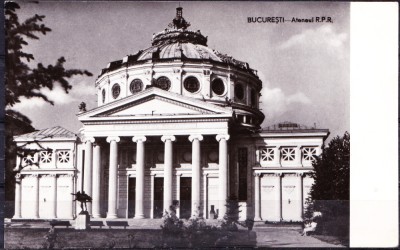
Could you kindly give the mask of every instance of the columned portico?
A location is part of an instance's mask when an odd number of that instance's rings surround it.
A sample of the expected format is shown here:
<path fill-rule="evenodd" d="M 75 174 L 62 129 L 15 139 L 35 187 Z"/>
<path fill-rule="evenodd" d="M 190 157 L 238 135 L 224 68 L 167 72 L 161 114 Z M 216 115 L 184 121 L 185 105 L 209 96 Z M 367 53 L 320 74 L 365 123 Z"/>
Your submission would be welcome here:
<path fill-rule="evenodd" d="M 169 211 L 169 208 L 172 204 L 172 189 L 173 167 L 173 144 L 172 142 L 176 140 L 175 136 L 171 135 L 167 135 L 169 136 L 162 136 L 161 139 L 164 143 L 165 150 L 164 151 L 164 196 L 163 211 Z"/>
<path fill-rule="evenodd" d="M 120 138 L 116 136 L 112 137 L 107 137 L 107 142 L 110 143 L 110 151 L 109 174 L 109 186 L 108 203 L 108 207 L 107 218 L 117 218 L 117 191 L 118 159 L 118 143 L 120 140 Z"/>
<path fill-rule="evenodd" d="M 97 143 L 93 145 L 93 180 L 92 201 L 92 214 L 93 218 L 99 218 L 101 217 L 100 212 L 100 192 L 101 186 L 100 182 L 101 178 L 101 149 L 100 145 Z"/>
<path fill-rule="evenodd" d="M 191 216 L 194 217 L 198 217 L 200 212 L 200 189 L 201 175 L 200 154 L 201 154 L 200 143 L 203 139 L 203 135 L 191 135 L 188 140 L 192 142 L 192 195 Z"/>
<path fill-rule="evenodd" d="M 144 218 L 144 185 L 145 163 L 145 151 L 144 142 L 146 141 L 146 137 L 144 136 L 136 136 L 132 138 L 132 142 L 136 142 L 137 146 L 136 153 L 136 183 L 135 206 L 135 214 L 134 218 L 136 219 L 140 219 Z"/>
<path fill-rule="evenodd" d="M 218 135 L 217 134 L 216 139 L 219 143 L 219 213 L 221 217 L 221 218 L 225 215 L 226 209 L 225 205 L 228 193 L 228 155 L 227 140 L 229 140 L 230 136 L 226 134 L 222 135 Z"/>
<path fill-rule="evenodd" d="M 86 137 L 84 138 L 85 144 L 85 151 L 84 172 L 84 190 L 87 195 L 92 196 L 92 182 L 93 178 L 92 174 L 93 152 L 93 144 L 96 140 L 92 137 Z M 87 210 L 91 216 L 92 214 L 92 204 L 88 202 L 87 206 Z"/>

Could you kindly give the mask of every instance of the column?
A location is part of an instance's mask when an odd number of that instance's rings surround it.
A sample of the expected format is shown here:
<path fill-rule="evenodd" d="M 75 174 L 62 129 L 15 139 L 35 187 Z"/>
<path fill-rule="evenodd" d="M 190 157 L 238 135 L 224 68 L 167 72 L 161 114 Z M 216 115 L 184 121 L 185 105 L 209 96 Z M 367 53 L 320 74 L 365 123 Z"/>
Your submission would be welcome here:
<path fill-rule="evenodd" d="M 200 204 L 201 204 L 200 200 L 201 170 L 201 152 L 200 141 L 204 140 L 202 135 L 191 135 L 188 140 L 192 142 L 192 187 L 191 200 L 192 198 L 191 205 L 191 217 L 198 217 L 200 214 Z"/>
<path fill-rule="evenodd" d="M 34 203 L 34 218 L 39 218 L 39 175 L 37 174 L 32 175 L 32 178 L 33 176 L 35 180 L 34 187 L 35 192 Z"/>
<path fill-rule="evenodd" d="M 16 179 L 15 199 L 15 213 L 13 218 L 16 219 L 18 219 L 22 217 L 21 214 L 21 191 L 22 179 L 22 175 L 18 173 L 15 177 Z"/>
<path fill-rule="evenodd" d="M 118 164 L 118 144 L 116 144 L 120 141 L 120 137 L 107 137 L 107 142 L 110 143 L 109 172 L 109 188 L 108 207 L 107 218 L 111 219 L 113 218 L 117 218 L 117 176 L 118 168 L 117 170 Z"/>
<path fill-rule="evenodd" d="M 144 184 L 145 162 L 145 153 L 144 142 L 146 141 L 146 137 L 144 136 L 136 136 L 132 138 L 132 142 L 136 142 L 137 146 L 136 153 L 136 182 L 135 205 L 135 214 L 134 218 L 137 219 L 143 219 L 144 217 Z"/>
<path fill-rule="evenodd" d="M 55 174 L 51 174 L 50 177 L 52 178 L 53 186 L 53 203 L 51 209 L 51 214 L 52 218 L 57 218 L 57 175 Z"/>
<path fill-rule="evenodd" d="M 86 137 L 85 139 L 84 137 L 85 143 L 85 151 L 84 172 L 84 177 L 83 181 L 84 186 L 84 190 L 83 190 L 87 195 L 92 196 L 92 160 L 93 154 L 92 156 L 93 147 L 92 143 L 96 140 L 92 137 Z M 87 209 L 90 215 L 92 215 L 92 205 L 91 203 L 87 203 Z"/>
<path fill-rule="evenodd" d="M 298 175 L 297 173 L 298 179 L 299 195 L 299 208 L 300 206 L 299 213 L 299 217 L 302 221 L 303 217 L 303 209 L 304 211 L 303 204 L 303 173 L 299 173 Z"/>
<path fill-rule="evenodd" d="M 254 206 L 255 204 L 255 210 L 254 221 L 261 221 L 260 206 L 261 206 L 260 201 L 260 178 L 261 174 L 259 173 L 254 173 L 255 181 L 255 186 L 254 184 L 255 192 L 255 201 Z"/>
<path fill-rule="evenodd" d="M 219 189 L 219 213 L 218 217 L 223 218 L 225 214 L 226 210 L 226 206 L 225 206 L 228 193 L 228 160 L 227 141 L 227 139 L 228 141 L 230 136 L 225 134 L 226 135 L 217 135 L 215 140 L 219 141 L 219 184 L 220 182 Z"/>
<path fill-rule="evenodd" d="M 282 213 L 282 179 L 283 175 L 282 173 L 279 173 L 275 175 L 278 177 L 278 192 L 279 190 L 278 197 L 278 212 L 279 220 L 281 221 L 283 220 Z"/>
<path fill-rule="evenodd" d="M 99 218 L 101 217 L 100 206 L 101 202 L 100 198 L 101 190 L 101 182 L 100 184 L 101 176 L 101 148 L 99 144 L 100 143 L 97 143 L 93 145 L 93 179 L 92 200 L 92 214 L 93 218 Z"/>
<path fill-rule="evenodd" d="M 172 142 L 176 140 L 175 136 L 162 136 L 161 139 L 165 144 L 164 157 L 164 202 L 163 207 L 164 211 L 168 211 L 169 213 L 169 208 L 172 204 L 172 183 L 173 161 L 173 146 Z"/>

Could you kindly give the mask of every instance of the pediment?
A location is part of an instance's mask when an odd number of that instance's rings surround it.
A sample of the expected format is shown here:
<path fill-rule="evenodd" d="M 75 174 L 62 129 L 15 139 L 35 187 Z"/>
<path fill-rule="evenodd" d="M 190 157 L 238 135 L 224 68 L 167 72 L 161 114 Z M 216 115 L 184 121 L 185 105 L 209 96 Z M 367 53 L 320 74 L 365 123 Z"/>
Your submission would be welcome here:
<path fill-rule="evenodd" d="M 170 115 L 179 115 L 202 114 L 211 114 L 215 112 L 191 105 L 174 100 L 159 96 L 154 95 L 138 100 L 134 101 L 125 105 L 119 106 L 101 113 L 95 116 L 144 116 L 151 115 L 155 116 Z"/>
<path fill-rule="evenodd" d="M 147 90 L 137 95 L 124 98 L 78 115 L 80 120 L 90 120 L 98 118 L 124 118 L 146 118 L 182 116 L 197 116 L 219 114 L 232 114 L 232 110 L 205 102 L 197 99 L 185 97 L 175 93 L 173 93 L 158 89 L 150 89 L 152 90 Z"/>

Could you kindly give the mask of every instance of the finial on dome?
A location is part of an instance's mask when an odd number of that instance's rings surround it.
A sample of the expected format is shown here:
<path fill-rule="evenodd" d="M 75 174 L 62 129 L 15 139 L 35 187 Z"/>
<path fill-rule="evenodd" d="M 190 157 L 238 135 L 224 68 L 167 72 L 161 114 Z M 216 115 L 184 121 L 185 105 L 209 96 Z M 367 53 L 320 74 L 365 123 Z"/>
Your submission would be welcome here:
<path fill-rule="evenodd" d="M 183 17 L 183 9 L 184 8 L 180 7 L 180 3 L 179 2 L 179 7 L 176 8 L 176 16 L 168 26 L 171 28 L 178 29 L 186 30 L 190 25 L 190 23 L 186 21 Z"/>

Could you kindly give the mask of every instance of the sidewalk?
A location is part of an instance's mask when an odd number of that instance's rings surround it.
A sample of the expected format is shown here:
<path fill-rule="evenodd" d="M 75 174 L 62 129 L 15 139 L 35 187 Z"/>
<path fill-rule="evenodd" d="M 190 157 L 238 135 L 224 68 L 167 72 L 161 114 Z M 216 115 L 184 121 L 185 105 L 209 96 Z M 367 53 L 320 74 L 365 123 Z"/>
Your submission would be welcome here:
<path fill-rule="evenodd" d="M 336 245 L 324 242 L 311 236 L 301 236 L 301 227 L 296 228 L 290 227 L 256 227 L 253 229 L 257 235 L 257 247 L 272 247 L 276 248 L 281 247 L 312 247 L 316 248 L 325 247 L 333 248 L 340 247 L 345 247 L 341 245 Z"/>

